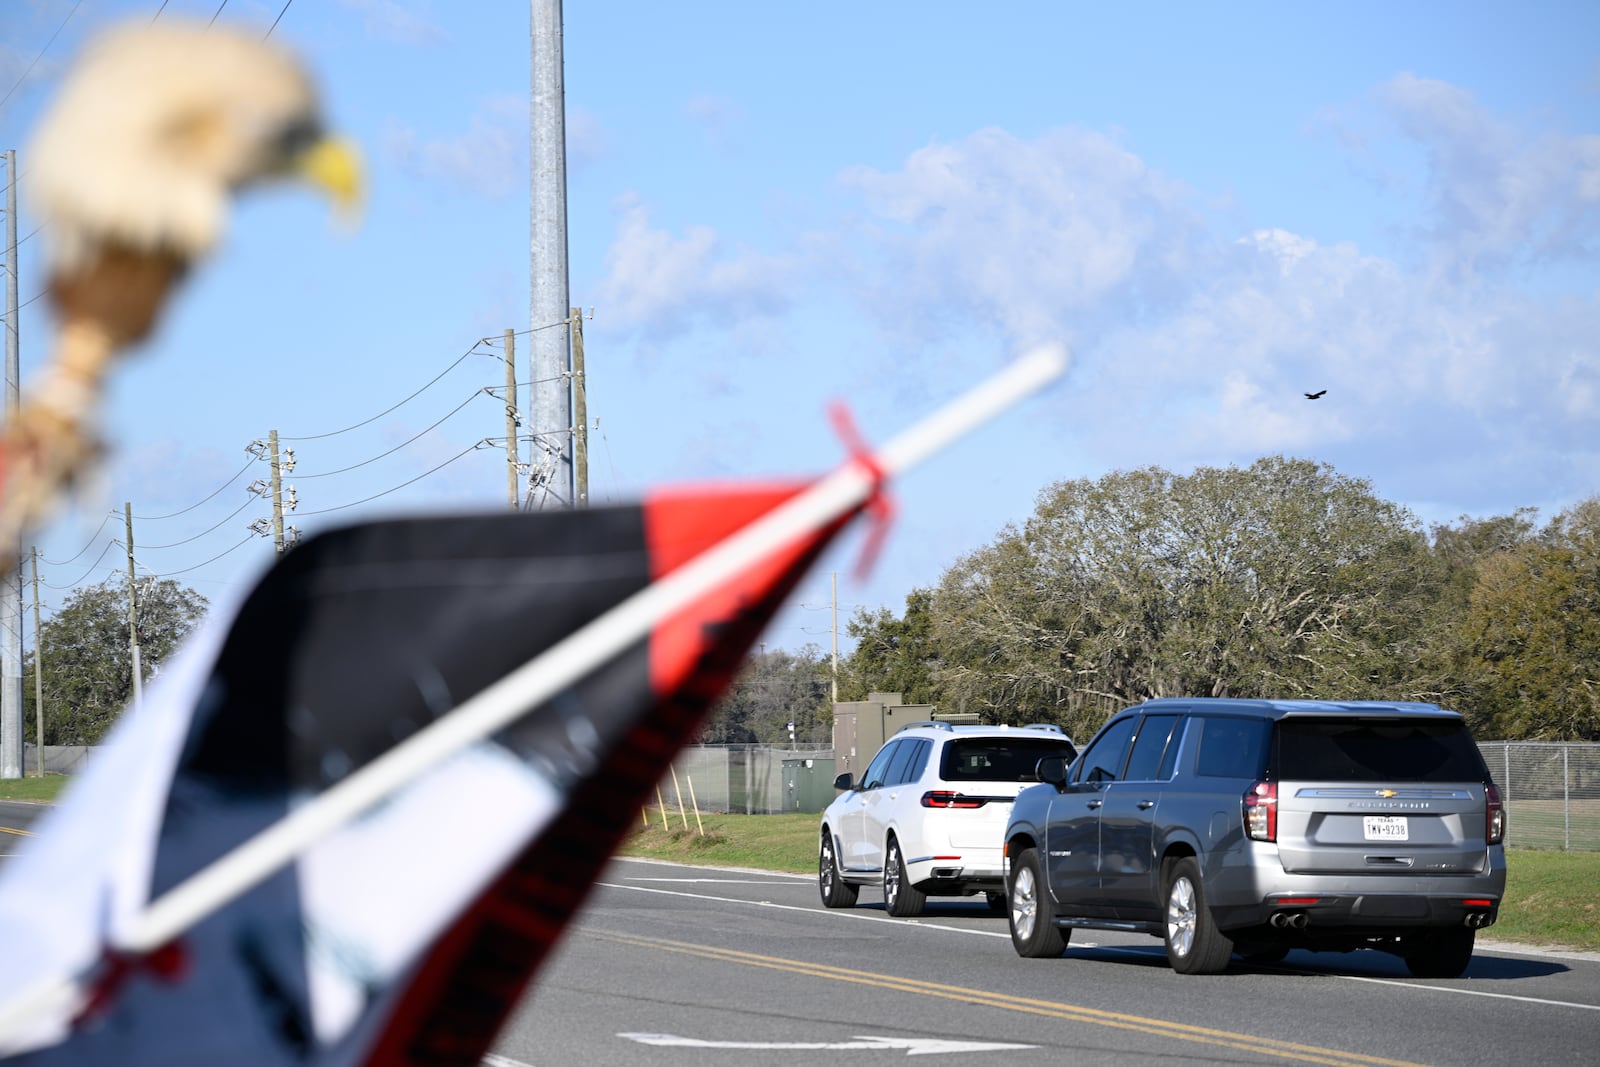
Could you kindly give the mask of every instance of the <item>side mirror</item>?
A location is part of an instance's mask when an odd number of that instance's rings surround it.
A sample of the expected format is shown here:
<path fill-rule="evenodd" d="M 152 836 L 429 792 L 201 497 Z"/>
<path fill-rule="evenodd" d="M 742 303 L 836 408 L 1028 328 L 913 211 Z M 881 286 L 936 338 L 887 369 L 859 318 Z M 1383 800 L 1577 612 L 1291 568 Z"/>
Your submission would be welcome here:
<path fill-rule="evenodd" d="M 1038 760 L 1035 770 L 1035 777 L 1039 782 L 1052 785 L 1059 791 L 1063 791 L 1067 778 L 1067 758 L 1060 756 L 1046 756 Z"/>
<path fill-rule="evenodd" d="M 843 791 L 850 790 L 853 786 L 853 777 L 851 773 L 847 772 L 838 775 L 833 782 L 833 786 L 836 790 Z"/>

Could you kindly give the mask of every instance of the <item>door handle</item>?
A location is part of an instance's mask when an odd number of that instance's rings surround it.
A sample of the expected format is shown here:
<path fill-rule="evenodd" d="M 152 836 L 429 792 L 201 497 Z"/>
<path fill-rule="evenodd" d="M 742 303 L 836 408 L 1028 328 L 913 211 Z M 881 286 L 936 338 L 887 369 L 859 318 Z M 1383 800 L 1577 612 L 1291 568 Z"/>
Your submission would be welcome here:
<path fill-rule="evenodd" d="M 1102 806 L 1103 802 L 1102 800 L 1096 799 L 1095 800 L 1091 800 L 1087 803 L 1087 807 L 1091 810 L 1097 810 Z"/>
<path fill-rule="evenodd" d="M 1137 807 L 1140 810 L 1147 810 L 1154 807 L 1156 802 L 1152 800 L 1143 800 L 1138 802 Z"/>

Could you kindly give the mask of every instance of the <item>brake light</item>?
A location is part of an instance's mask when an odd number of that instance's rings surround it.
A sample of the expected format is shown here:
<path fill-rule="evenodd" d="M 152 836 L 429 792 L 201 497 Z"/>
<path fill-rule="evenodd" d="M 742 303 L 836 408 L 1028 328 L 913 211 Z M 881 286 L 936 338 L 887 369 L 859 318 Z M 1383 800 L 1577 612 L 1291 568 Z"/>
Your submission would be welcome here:
<path fill-rule="evenodd" d="M 1486 784 L 1486 843 L 1491 845 L 1503 842 L 1507 825 L 1507 817 L 1497 787 L 1491 782 Z"/>
<path fill-rule="evenodd" d="M 977 797 L 970 797 L 955 791 L 939 790 L 924 793 L 920 802 L 923 807 L 934 808 L 973 809 L 982 807 L 986 802 L 985 798 Z"/>
<path fill-rule="evenodd" d="M 1277 791 L 1275 782 L 1258 781 L 1243 795 L 1244 818 L 1247 837 L 1252 839 L 1271 842 L 1276 841 L 1277 821 Z"/>

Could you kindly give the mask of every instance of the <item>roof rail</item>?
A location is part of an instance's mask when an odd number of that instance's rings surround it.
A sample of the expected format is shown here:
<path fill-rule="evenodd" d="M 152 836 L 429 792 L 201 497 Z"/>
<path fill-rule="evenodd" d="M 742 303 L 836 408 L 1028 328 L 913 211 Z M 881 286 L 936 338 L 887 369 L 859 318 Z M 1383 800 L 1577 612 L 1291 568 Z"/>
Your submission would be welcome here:
<path fill-rule="evenodd" d="M 934 728 L 948 730 L 954 733 L 954 728 L 952 724 L 945 722 L 934 720 L 923 720 L 919 721 L 909 722 L 901 726 L 897 732 L 901 732 L 915 728 Z"/>
<path fill-rule="evenodd" d="M 1065 731 L 1057 724 L 1039 722 L 1023 725 L 1022 729 L 1047 731 L 1066 736 Z"/>

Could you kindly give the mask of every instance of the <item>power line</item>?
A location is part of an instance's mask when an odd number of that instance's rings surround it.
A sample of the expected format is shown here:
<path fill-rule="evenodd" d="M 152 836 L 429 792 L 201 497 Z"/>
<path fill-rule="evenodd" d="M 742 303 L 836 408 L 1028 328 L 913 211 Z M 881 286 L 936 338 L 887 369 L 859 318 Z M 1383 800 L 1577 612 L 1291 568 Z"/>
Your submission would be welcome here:
<path fill-rule="evenodd" d="M 0 106 L 4 105 L 18 88 L 24 83 L 31 72 L 71 19 L 81 5 L 82 0 L 76 0 L 65 18 L 16 82 L 0 101 Z"/>
<path fill-rule="evenodd" d="M 227 5 L 228 0 L 223 0 L 208 23 L 208 30 L 218 17 Z"/>
<path fill-rule="evenodd" d="M 143 521 L 159 521 L 177 517 L 191 511 L 210 500 L 234 483 L 246 472 L 255 461 L 253 457 L 247 460 L 245 466 L 215 490 L 199 501 L 179 511 L 159 516 L 148 516 L 134 515 L 133 518 Z"/>
<path fill-rule="evenodd" d="M 292 0 L 286 0 L 286 2 L 264 36 L 263 40 L 269 38 L 284 15 L 292 4 Z"/>
<path fill-rule="evenodd" d="M 173 548 L 190 543 L 212 532 L 236 516 L 246 508 L 257 502 L 254 496 L 248 498 L 237 509 L 209 528 L 183 540 L 163 545 L 141 545 L 140 550 L 149 550 Z"/>
<path fill-rule="evenodd" d="M 434 385 L 475 351 L 484 342 L 480 340 L 465 352 L 435 377 L 407 397 L 383 411 L 352 425 L 339 430 L 316 434 L 291 436 L 280 434 L 280 441 L 304 441 L 324 439 L 355 430 L 369 424 L 399 408 Z"/>
<path fill-rule="evenodd" d="M 48 588 L 59 590 L 70 590 L 80 585 L 98 568 L 106 553 L 114 546 L 121 543 L 113 539 L 107 542 L 99 556 L 86 572 L 76 580 L 65 585 L 57 585 L 47 582 L 43 582 Z"/>
<path fill-rule="evenodd" d="M 300 516 L 325 514 L 357 506 L 390 494 L 433 474 L 458 460 L 467 454 L 479 449 L 481 443 L 475 443 L 466 449 L 435 467 L 407 481 L 375 495 L 345 504 L 317 510 L 296 513 Z"/>
<path fill-rule="evenodd" d="M 479 396 L 487 392 L 487 389 L 478 389 L 460 404 L 438 420 L 409 439 L 374 457 L 346 467 L 331 471 L 299 475 L 298 480 L 326 477 L 351 471 L 378 461 L 409 445 L 439 426 L 461 410 Z"/>
<path fill-rule="evenodd" d="M 235 551 L 239 548 L 255 539 L 255 535 L 252 534 L 230 548 L 203 562 L 190 567 L 166 572 L 165 578 L 199 569 L 212 563 Z"/>
<path fill-rule="evenodd" d="M 115 512 L 108 512 L 100 525 L 85 546 L 72 556 L 62 561 L 42 560 L 44 562 L 53 566 L 66 566 L 87 552 L 93 545 L 108 521 L 114 516 Z"/>

